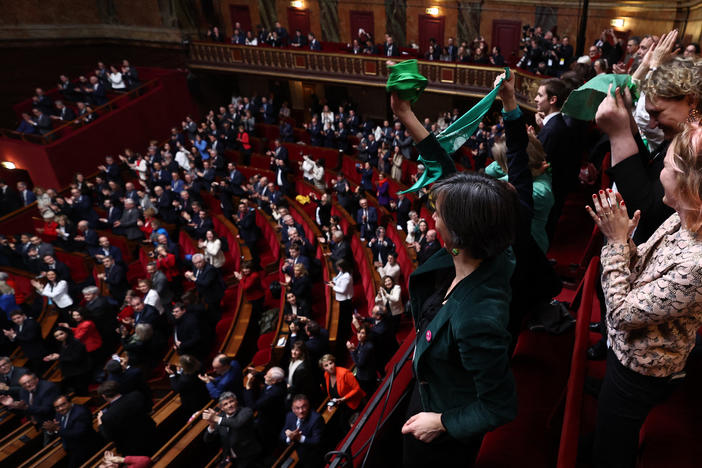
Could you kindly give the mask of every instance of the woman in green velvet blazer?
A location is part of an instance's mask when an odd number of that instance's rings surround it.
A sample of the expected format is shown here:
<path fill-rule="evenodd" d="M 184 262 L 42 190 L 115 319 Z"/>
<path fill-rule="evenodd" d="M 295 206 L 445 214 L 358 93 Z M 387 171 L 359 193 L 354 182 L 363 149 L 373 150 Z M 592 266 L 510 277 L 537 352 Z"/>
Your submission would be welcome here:
<path fill-rule="evenodd" d="M 517 406 L 515 386 L 509 367 L 508 351 L 510 336 L 507 330 L 511 295 L 510 282 L 515 263 L 510 246 L 516 231 L 517 196 L 503 183 L 480 174 L 454 174 L 435 183 L 431 192 L 436 228 L 445 246 L 410 276 L 410 298 L 417 336 L 413 365 L 416 381 L 409 404 L 407 420 L 402 429 L 404 436 L 403 466 L 472 466 L 485 433 L 511 420 L 516 416 Z M 449 159 L 434 137 L 425 131 L 412 112 L 408 103 L 392 95 L 391 102 L 393 109 L 415 140 L 424 158 Z"/>

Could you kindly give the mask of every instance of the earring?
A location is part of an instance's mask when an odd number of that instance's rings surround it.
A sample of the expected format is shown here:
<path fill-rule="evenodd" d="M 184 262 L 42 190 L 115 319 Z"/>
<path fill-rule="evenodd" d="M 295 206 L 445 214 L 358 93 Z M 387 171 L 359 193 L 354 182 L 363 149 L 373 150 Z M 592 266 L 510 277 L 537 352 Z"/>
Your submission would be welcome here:
<path fill-rule="evenodd" d="M 699 122 L 702 118 L 702 114 L 700 112 L 697 108 L 694 107 L 690 109 L 687 119 L 687 123 L 695 123 Z"/>
<path fill-rule="evenodd" d="M 460 250 L 456 248 L 452 248 L 450 252 L 454 257 L 459 255 L 460 254 Z"/>

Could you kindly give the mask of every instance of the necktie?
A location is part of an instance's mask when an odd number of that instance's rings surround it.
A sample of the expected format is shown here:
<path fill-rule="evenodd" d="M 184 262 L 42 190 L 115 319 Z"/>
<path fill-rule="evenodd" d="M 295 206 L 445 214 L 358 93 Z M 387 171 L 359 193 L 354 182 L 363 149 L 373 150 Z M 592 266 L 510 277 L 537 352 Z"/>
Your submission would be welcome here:
<path fill-rule="evenodd" d="M 61 423 L 61 428 L 64 429 L 66 428 L 67 416 L 68 415 L 63 415 L 62 417 L 61 415 L 60 425 Z"/>
<path fill-rule="evenodd" d="M 31 406 L 33 405 L 34 397 L 34 392 L 30 392 L 29 395 L 28 401 L 28 405 Z"/>
<path fill-rule="evenodd" d="M 301 425 L 302 420 L 298 418 L 296 422 L 296 429 L 299 429 Z"/>

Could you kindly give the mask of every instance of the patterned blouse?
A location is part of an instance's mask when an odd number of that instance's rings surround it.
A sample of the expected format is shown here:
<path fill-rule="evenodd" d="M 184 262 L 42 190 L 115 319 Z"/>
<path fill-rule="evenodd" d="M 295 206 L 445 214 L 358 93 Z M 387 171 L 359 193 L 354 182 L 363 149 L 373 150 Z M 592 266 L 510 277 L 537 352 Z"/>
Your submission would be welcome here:
<path fill-rule="evenodd" d="M 645 243 L 637 247 L 633 244 L 608 243 L 602 247 L 601 261 L 603 269 L 602 280 L 607 310 L 607 326 L 609 343 L 620 362 L 629 369 L 647 376 L 666 377 L 683 370 L 688 356 L 694 346 L 696 332 L 702 323 L 702 239 L 696 239 L 692 233 L 682 227 L 677 213 L 666 220 Z"/>

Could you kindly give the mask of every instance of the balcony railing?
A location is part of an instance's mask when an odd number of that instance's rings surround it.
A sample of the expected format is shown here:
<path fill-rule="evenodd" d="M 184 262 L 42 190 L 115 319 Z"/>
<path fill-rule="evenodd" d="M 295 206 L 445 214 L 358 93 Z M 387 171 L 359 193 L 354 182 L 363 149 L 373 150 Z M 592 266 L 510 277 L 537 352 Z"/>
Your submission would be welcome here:
<path fill-rule="evenodd" d="M 56 142 L 59 139 L 70 134 L 76 130 L 90 124 L 90 122 L 85 122 L 85 116 L 80 116 L 69 122 L 59 122 L 51 131 L 44 134 L 30 134 L 18 132 L 10 129 L 4 129 L 0 128 L 0 136 L 36 144 L 45 145 Z M 137 87 L 125 92 L 121 92 L 104 104 L 100 106 L 94 107 L 94 113 L 99 117 L 103 116 L 128 104 L 136 98 L 157 87 L 159 83 L 159 79 L 152 79 Z"/>
<path fill-rule="evenodd" d="M 338 53 L 317 52 L 297 49 L 244 46 L 195 41 L 191 44 L 189 50 L 189 67 L 198 69 L 241 72 L 255 74 L 363 85 L 384 86 L 388 76 L 387 57 Z M 476 66 L 445 62 L 419 61 L 419 70 L 428 80 L 427 91 L 475 97 L 482 97 L 491 90 L 495 79 L 503 70 L 498 67 Z M 517 70 L 515 88 L 519 104 L 526 109 L 535 110 L 533 103 L 541 78 Z"/>

